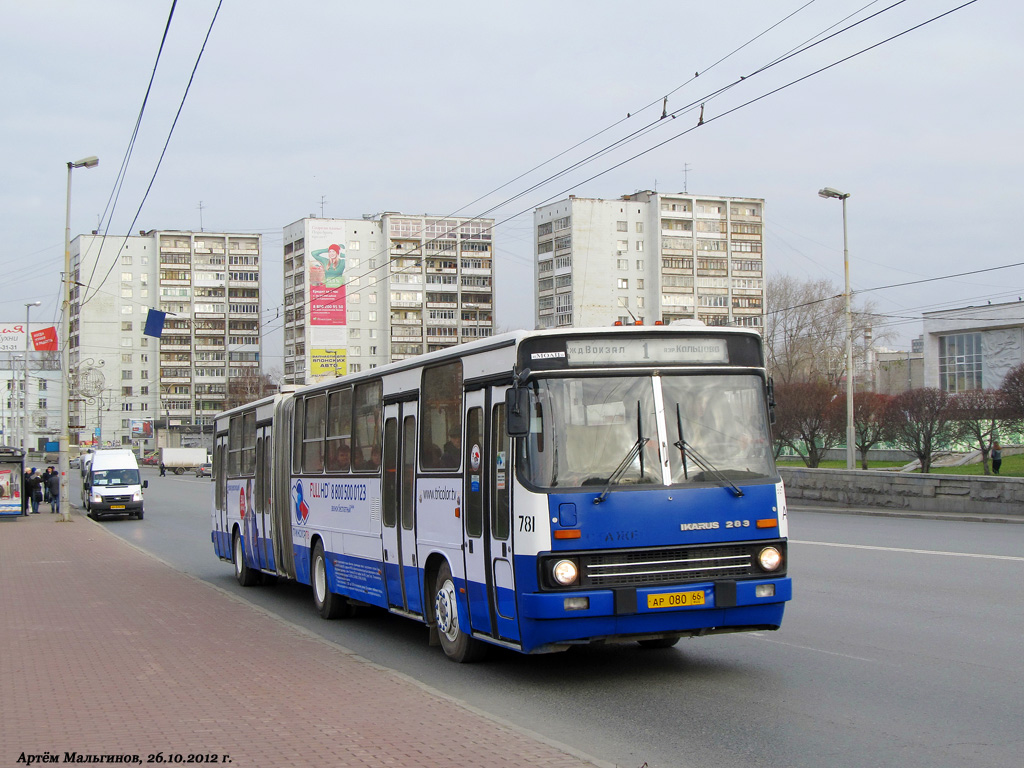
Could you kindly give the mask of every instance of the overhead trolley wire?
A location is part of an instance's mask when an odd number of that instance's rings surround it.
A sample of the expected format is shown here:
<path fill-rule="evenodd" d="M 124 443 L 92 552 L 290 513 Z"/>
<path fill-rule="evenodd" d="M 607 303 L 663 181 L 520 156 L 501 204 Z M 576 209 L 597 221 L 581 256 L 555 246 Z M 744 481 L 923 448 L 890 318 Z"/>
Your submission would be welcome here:
<path fill-rule="evenodd" d="M 128 229 L 129 234 L 133 230 L 155 181 L 156 177 L 167 151 L 172 136 L 181 114 L 199 65 L 221 8 L 223 0 L 219 0 L 202 45 L 197 57 L 168 134 L 148 185 L 131 224 Z M 111 261 L 110 267 L 97 287 L 93 289 L 93 297 L 98 287 L 104 285 L 117 263 L 117 259 L 127 240 L 129 235 L 125 235 L 124 241 Z M 83 300 L 84 305 L 91 297 L 87 295 Z"/>
<path fill-rule="evenodd" d="M 101 251 L 109 230 L 126 174 L 128 165 L 134 149 L 156 74 L 167 39 L 178 0 L 172 0 L 171 6 L 144 96 L 132 133 L 116 178 L 105 208 L 101 216 L 101 220 L 106 219 L 106 224 L 100 244 Z M 94 263 L 88 282 L 92 281 L 96 271 L 98 260 Z"/>

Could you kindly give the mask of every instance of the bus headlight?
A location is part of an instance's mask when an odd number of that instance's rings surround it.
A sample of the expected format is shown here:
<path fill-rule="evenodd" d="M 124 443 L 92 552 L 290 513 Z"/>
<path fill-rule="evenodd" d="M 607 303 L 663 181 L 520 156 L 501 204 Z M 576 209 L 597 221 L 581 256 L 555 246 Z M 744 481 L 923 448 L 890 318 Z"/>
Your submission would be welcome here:
<path fill-rule="evenodd" d="M 552 576 L 555 582 L 562 586 L 568 586 L 576 582 L 578 575 L 578 567 L 574 561 L 566 559 L 556 561 L 552 568 Z"/>
<path fill-rule="evenodd" d="M 760 567 L 763 571 L 770 572 L 777 570 L 782 564 L 782 555 L 778 549 L 770 546 L 761 550 L 758 555 L 758 562 Z"/>
<path fill-rule="evenodd" d="M 138 502 L 143 500 L 143 496 L 141 491 L 139 491 L 134 493 L 132 498 L 133 502 Z"/>
<path fill-rule="evenodd" d="M 103 496 L 99 494 L 93 494 L 91 498 L 91 502 L 94 503 L 103 503 Z"/>

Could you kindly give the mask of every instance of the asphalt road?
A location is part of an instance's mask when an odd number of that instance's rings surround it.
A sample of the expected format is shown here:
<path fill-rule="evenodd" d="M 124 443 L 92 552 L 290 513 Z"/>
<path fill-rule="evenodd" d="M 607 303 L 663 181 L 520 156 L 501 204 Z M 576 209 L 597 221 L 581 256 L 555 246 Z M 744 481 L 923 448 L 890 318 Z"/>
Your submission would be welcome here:
<path fill-rule="evenodd" d="M 651 651 L 632 645 L 586 648 L 548 656 L 526 656 L 500 651 L 480 665 L 455 665 L 427 645 L 425 627 L 375 610 L 350 621 L 324 622 L 315 614 L 308 588 L 289 583 L 246 589 L 236 584 L 230 564 L 215 559 L 210 539 L 209 480 L 186 476 L 161 478 L 146 468 L 149 484 L 145 520 L 104 520 L 107 529 L 175 566 L 344 646 L 478 708 L 622 766 L 674 766 L 834 768 L 873 766 L 952 768 L 991 766 L 1021 767 L 1024 748 L 1021 707 L 1024 676 L 1024 525 L 858 516 L 791 511 L 791 566 L 795 594 L 781 631 L 683 640 L 675 649 Z"/>

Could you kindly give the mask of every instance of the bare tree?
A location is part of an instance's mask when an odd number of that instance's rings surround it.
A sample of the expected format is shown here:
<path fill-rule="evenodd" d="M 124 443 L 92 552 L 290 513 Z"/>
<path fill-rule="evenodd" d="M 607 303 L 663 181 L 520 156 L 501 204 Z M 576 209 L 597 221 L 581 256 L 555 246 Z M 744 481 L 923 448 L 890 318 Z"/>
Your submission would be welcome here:
<path fill-rule="evenodd" d="M 918 388 L 896 395 L 888 403 L 886 419 L 890 426 L 894 442 L 914 454 L 919 460 L 922 473 L 929 473 L 934 451 L 949 444 L 957 435 L 957 425 L 949 396 L 938 388 Z"/>
<path fill-rule="evenodd" d="M 861 468 L 867 470 L 867 455 L 869 450 L 878 443 L 886 439 L 889 431 L 886 419 L 886 409 L 889 400 L 888 396 L 872 392 L 854 392 L 854 421 L 856 446 L 861 456 Z"/>
<path fill-rule="evenodd" d="M 845 315 L 845 301 L 841 292 L 828 280 L 804 280 L 786 275 L 766 279 L 766 303 L 764 335 L 768 366 L 775 380 L 781 383 L 826 381 L 836 386 L 846 378 L 845 348 L 847 335 Z M 855 341 L 866 339 L 873 320 L 873 305 L 866 303 L 851 312 Z M 855 360 L 864 357 L 864 345 L 854 343 Z M 876 341 L 885 340 L 887 332 L 875 336 Z"/>
<path fill-rule="evenodd" d="M 1018 429 L 1024 424 L 1024 363 L 1011 369 L 1006 375 L 1000 388 L 1006 410 L 1005 418 L 1013 421 Z"/>
<path fill-rule="evenodd" d="M 790 446 L 804 461 L 807 467 L 818 467 L 826 451 L 837 446 L 841 442 L 844 428 L 844 405 L 836 387 L 824 381 L 813 383 L 800 383 L 776 384 L 776 421 L 773 430 L 776 440 Z"/>
<path fill-rule="evenodd" d="M 990 474 L 989 455 L 992 445 L 998 438 L 998 429 L 1009 413 L 1001 390 L 968 390 L 951 396 L 951 407 L 958 424 L 960 436 L 969 440 L 980 448 L 985 476 Z"/>
<path fill-rule="evenodd" d="M 256 367 L 244 369 L 245 374 L 240 376 L 231 376 L 228 385 L 228 395 L 225 410 L 240 406 L 259 399 L 277 391 L 278 387 L 269 374 L 264 374 Z"/>

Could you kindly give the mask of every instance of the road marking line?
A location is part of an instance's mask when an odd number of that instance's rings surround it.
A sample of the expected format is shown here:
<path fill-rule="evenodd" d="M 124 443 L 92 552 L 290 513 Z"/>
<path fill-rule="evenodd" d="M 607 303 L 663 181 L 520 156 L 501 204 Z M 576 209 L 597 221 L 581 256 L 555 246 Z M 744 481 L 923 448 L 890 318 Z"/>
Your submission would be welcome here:
<path fill-rule="evenodd" d="M 806 541 L 789 539 L 789 543 L 814 545 L 832 547 L 860 549 L 869 550 L 945 556 L 1001 560 L 1024 562 L 1024 557 L 1016 556 L 1005 556 L 969 553 L 952 552 L 902 548 L 874 546 L 847 544 L 813 541 Z"/>
<path fill-rule="evenodd" d="M 814 651 L 819 653 L 872 663 L 878 663 L 878 659 L 873 659 L 837 652 L 822 649 L 769 638 L 760 633 L 755 632 L 753 633 L 738 633 L 738 637 L 756 638 L 765 642 L 781 645 L 797 649 Z"/>

